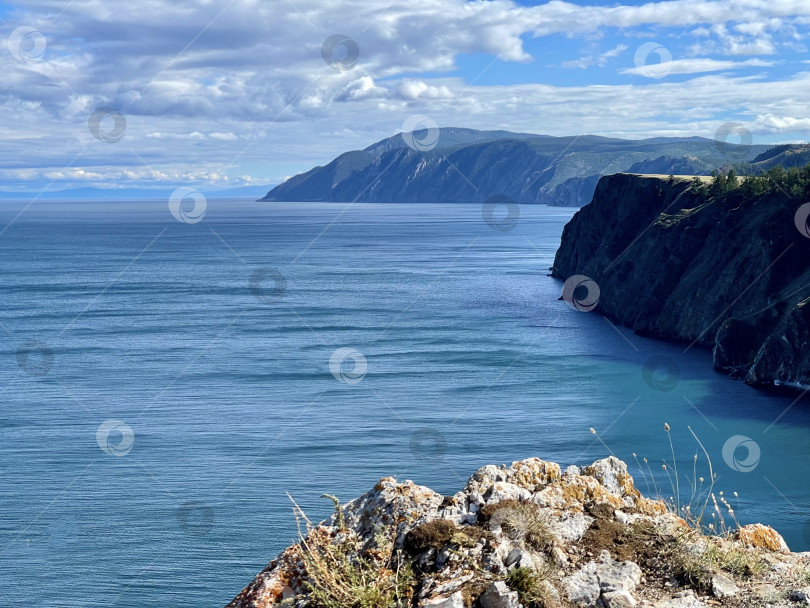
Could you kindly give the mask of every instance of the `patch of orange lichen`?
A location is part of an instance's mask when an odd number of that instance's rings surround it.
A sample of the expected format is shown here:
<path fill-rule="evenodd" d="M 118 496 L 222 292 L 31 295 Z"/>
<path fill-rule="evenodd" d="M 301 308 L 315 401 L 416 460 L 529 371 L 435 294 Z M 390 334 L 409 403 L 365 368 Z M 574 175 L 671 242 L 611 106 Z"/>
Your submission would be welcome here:
<path fill-rule="evenodd" d="M 667 510 L 667 506 L 663 501 L 648 499 L 640 496 L 636 501 L 636 507 L 639 512 L 640 513 L 647 516 L 652 516 L 663 515 Z M 686 522 L 680 518 L 678 518 L 685 526 Z"/>
<path fill-rule="evenodd" d="M 587 476 L 580 476 L 572 479 L 568 479 L 563 482 L 556 482 L 548 486 L 538 493 L 539 503 L 551 507 L 566 510 L 579 508 L 588 503 L 605 503 L 616 509 L 625 506 L 621 499 L 607 491 L 595 478 Z"/>
<path fill-rule="evenodd" d="M 789 548 L 781 535 L 772 528 L 761 524 L 752 524 L 741 527 L 737 530 L 735 535 L 738 540 L 750 547 L 764 549 L 775 552 L 789 552 Z"/>
<path fill-rule="evenodd" d="M 544 461 L 537 458 L 533 458 L 521 461 L 513 462 L 508 472 L 508 481 L 514 484 L 532 491 L 534 491 L 549 484 L 561 478 L 561 469 L 558 464 Z"/>

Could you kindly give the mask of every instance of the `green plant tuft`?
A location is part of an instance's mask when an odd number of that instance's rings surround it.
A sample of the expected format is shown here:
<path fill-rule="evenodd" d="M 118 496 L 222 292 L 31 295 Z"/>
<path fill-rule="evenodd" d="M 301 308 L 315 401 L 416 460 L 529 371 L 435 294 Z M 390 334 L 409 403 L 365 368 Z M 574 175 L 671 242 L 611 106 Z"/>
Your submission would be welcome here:
<path fill-rule="evenodd" d="M 513 590 L 517 591 L 520 603 L 527 608 L 552 608 L 559 605 L 559 597 L 549 579 L 551 574 L 550 568 L 540 571 L 527 567 L 518 567 L 511 571 L 506 580 L 506 584 Z"/>

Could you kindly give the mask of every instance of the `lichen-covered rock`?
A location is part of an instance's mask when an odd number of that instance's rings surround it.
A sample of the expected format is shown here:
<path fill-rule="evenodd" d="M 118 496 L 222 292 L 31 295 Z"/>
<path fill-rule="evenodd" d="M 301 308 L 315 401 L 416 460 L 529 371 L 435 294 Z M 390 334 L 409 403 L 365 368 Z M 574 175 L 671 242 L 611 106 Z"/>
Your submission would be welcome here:
<path fill-rule="evenodd" d="M 790 589 L 810 571 L 810 554 L 791 554 L 781 536 L 771 528 L 758 524 L 741 527 L 730 537 L 710 537 L 690 527 L 662 502 L 641 496 L 623 462 L 611 456 L 581 468 L 571 466 L 563 473 L 558 465 L 533 458 L 503 466 L 486 466 L 475 472 L 462 491 L 447 497 L 411 482 L 384 478 L 368 493 L 339 507 L 325 523 L 307 526 L 305 539 L 285 550 L 249 583 L 227 608 L 317 608 L 313 588 L 326 594 L 332 585 L 339 587 L 326 605 L 354 608 L 363 605 L 360 597 L 383 597 L 381 605 L 404 608 L 520 608 L 522 594 L 528 594 L 523 604 L 588 608 L 700 608 L 706 605 L 789 607 L 790 601 L 781 589 Z M 724 563 L 753 564 L 747 579 L 721 567 Z M 709 602 L 683 589 L 698 580 L 702 597 L 714 594 Z M 351 583 L 345 571 L 364 568 L 364 576 Z M 720 562 L 713 555 L 727 556 Z"/>
<path fill-rule="evenodd" d="M 296 590 L 303 591 L 301 583 L 305 578 L 306 574 L 301 567 L 298 548 L 294 546 L 288 548 L 262 571 L 256 577 L 237 597 L 228 604 L 227 608 L 264 608 L 276 605 L 294 595 Z"/>
<path fill-rule="evenodd" d="M 371 491 L 342 507 L 347 526 L 363 537 L 373 537 L 374 531 L 382 526 L 396 526 L 397 546 L 401 546 L 402 541 L 408 530 L 421 523 L 437 518 L 444 497 L 428 488 L 417 485 L 410 481 L 399 483 L 393 478 L 382 478 Z M 334 514 L 327 523 L 334 526 L 336 521 Z"/>
<path fill-rule="evenodd" d="M 469 494 L 475 493 L 486 500 L 499 482 L 501 491 L 518 491 L 514 488 L 519 488 L 533 493 L 562 477 L 559 464 L 542 461 L 538 457 L 521 461 L 513 462 L 510 467 L 489 465 L 481 468 L 473 474 L 465 487 L 465 492 Z"/>
<path fill-rule="evenodd" d="M 770 527 L 762 524 L 757 523 L 744 526 L 738 529 L 735 533 L 735 538 L 750 547 L 765 549 L 776 552 L 789 552 L 789 547 L 780 534 Z"/>
<path fill-rule="evenodd" d="M 635 489 L 632 478 L 628 473 L 626 464 L 622 461 L 612 456 L 611 457 L 597 461 L 583 469 L 583 474 L 596 478 L 604 488 L 613 494 L 621 497 L 629 496 L 636 500 L 641 494 Z"/>

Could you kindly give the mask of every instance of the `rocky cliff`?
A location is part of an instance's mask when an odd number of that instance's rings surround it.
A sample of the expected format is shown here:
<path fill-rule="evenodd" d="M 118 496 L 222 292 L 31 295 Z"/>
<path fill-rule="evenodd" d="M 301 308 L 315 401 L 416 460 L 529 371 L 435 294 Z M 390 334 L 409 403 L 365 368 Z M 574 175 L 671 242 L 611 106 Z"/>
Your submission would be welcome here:
<path fill-rule="evenodd" d="M 752 195 L 741 188 L 715 196 L 695 191 L 688 179 L 671 180 L 659 177 L 619 174 L 601 179 L 591 204 L 582 208 L 565 228 L 551 273 L 562 280 L 578 274 L 591 278 L 598 285 L 599 301 L 594 310 L 640 334 L 713 348 L 715 367 L 754 384 L 810 384 L 810 262 L 810 234 L 799 210 L 803 202 L 776 184 L 768 193 Z"/>
<path fill-rule="evenodd" d="M 709 606 L 789 606 L 810 597 L 810 560 L 805 554 L 792 554 L 778 533 L 764 525 L 737 526 L 731 505 L 705 488 L 689 508 L 673 506 L 641 496 L 623 462 L 611 457 L 581 469 L 573 465 L 562 471 L 559 465 L 534 458 L 502 466 L 487 466 L 478 470 L 459 493 L 447 497 L 412 482 L 385 478 L 362 497 L 340 506 L 329 520 L 313 526 L 299 510 L 302 538 L 275 559 L 229 604 L 227 608 L 265 608 L 271 606 L 345 608 L 521 608 L 595 607 L 606 608 L 705 608 Z M 713 513 L 712 536 L 691 525 L 701 514 L 701 504 Z"/>
<path fill-rule="evenodd" d="M 713 140 L 701 138 L 662 138 L 627 140 L 592 136 L 564 137 L 452 128 L 442 128 L 433 133 L 401 134 L 381 141 L 363 150 L 346 152 L 326 165 L 295 176 L 270 191 L 262 201 L 396 202 L 481 202 L 492 196 L 506 196 L 519 203 L 579 206 L 589 203 L 600 176 L 621 171 L 708 174 L 715 168 L 725 165 L 729 159 Z M 745 161 L 768 149 L 764 146 L 732 146 L 734 160 Z M 414 140 L 429 143 L 413 146 Z"/>

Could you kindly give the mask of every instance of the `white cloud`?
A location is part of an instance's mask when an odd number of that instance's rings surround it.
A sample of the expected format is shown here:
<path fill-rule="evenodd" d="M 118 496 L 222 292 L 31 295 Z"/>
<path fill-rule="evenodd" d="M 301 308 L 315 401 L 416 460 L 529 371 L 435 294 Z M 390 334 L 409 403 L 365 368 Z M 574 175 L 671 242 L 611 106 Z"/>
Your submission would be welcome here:
<path fill-rule="evenodd" d="M 239 138 L 235 133 L 231 132 L 214 132 L 209 135 L 210 139 L 218 141 L 237 141 Z"/>
<path fill-rule="evenodd" d="M 810 118 L 804 117 L 782 116 L 776 116 L 772 114 L 758 115 L 753 124 L 756 129 L 768 132 L 783 132 L 788 131 L 792 132 L 799 131 L 810 131 Z"/>
<path fill-rule="evenodd" d="M 561 67 L 566 68 L 573 68 L 586 69 L 595 65 L 603 67 L 607 64 L 609 60 L 617 57 L 629 48 L 627 44 L 620 44 L 609 50 L 596 55 L 590 54 L 575 60 L 569 60 L 562 62 Z"/>
<path fill-rule="evenodd" d="M 692 59 L 679 59 L 670 61 L 661 67 L 661 71 L 670 74 L 692 74 L 723 71 L 733 70 L 748 67 L 768 67 L 773 65 L 773 62 L 769 62 L 753 59 L 743 61 L 717 60 L 705 58 L 696 58 Z M 622 69 L 621 74 L 645 75 L 649 68 L 645 66 Z"/>
<path fill-rule="evenodd" d="M 169 133 L 155 132 L 146 134 L 145 138 L 160 140 L 181 140 L 202 141 L 208 138 L 205 135 L 197 131 L 190 133 Z"/>
<path fill-rule="evenodd" d="M 805 74 L 751 79 L 716 75 L 744 68 L 776 66 L 760 59 L 736 60 L 743 55 L 770 55 L 800 48 L 803 26 L 810 22 L 810 4 L 804 0 L 671 0 L 635 6 L 586 6 L 558 0 L 532 7 L 507 0 L 476 2 L 457 0 L 295 0 L 295 6 L 248 0 L 226 6 L 206 0 L 134 0 L 113 6 L 94 0 L 30 0 L 5 18 L 6 35 L 18 25 L 29 25 L 43 32 L 48 46 L 42 60 L 23 64 L 4 52 L 0 88 L 0 130 L 7 148 L 0 169 L 12 179 L 40 179 L 47 173 L 63 179 L 164 180 L 192 178 L 227 183 L 248 171 L 261 181 L 274 181 L 395 132 L 409 114 L 428 114 L 441 124 L 567 134 L 589 129 L 610 134 L 677 132 L 710 135 L 712 122 L 729 110 L 747 116 L 765 131 L 805 128 L 789 119 L 807 113 L 792 100 L 805 99 Z M 600 85 L 556 86 L 557 73 L 545 69 L 547 57 L 529 55 L 526 39 L 551 35 L 580 38 L 589 45 L 583 57 L 553 60 L 571 67 L 618 66 L 598 72 Z M 640 73 L 627 49 L 653 35 L 674 51 L 669 74 L 716 74 L 678 83 L 622 78 Z M 459 57 L 484 54 L 495 60 L 486 76 L 496 75 L 505 62 L 528 64 L 535 84 L 483 85 L 458 77 Z M 94 109 L 106 104 L 127 116 L 126 136 L 117 144 L 104 144 L 91 136 L 86 123 Z M 322 41 L 336 32 L 356 39 L 359 50 L 356 67 L 347 71 L 334 70 L 321 59 Z M 84 175 L 63 169 L 74 160 Z"/>
<path fill-rule="evenodd" d="M 429 85 L 423 81 L 407 79 L 398 84 L 397 89 L 398 94 L 403 98 L 407 100 L 412 100 L 423 99 L 427 100 L 446 99 L 451 99 L 454 95 L 446 85 L 436 86 Z"/>

